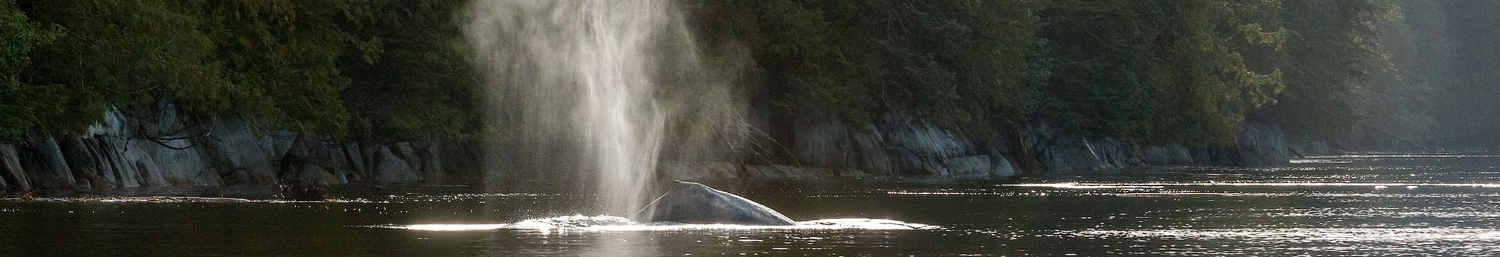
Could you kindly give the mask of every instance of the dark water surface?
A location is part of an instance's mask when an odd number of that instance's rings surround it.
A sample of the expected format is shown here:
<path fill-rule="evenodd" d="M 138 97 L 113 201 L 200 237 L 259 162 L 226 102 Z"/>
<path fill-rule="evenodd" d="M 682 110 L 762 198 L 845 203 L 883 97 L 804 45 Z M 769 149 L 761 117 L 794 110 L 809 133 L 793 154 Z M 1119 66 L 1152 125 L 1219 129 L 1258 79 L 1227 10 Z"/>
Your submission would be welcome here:
<path fill-rule="evenodd" d="M 1166 168 L 1015 181 L 950 180 L 705 181 L 709 185 L 756 200 L 804 223 L 789 227 L 645 225 L 593 213 L 593 195 L 551 192 L 547 183 L 523 182 L 513 186 L 447 187 L 347 187 L 336 190 L 341 201 L 306 203 L 264 201 L 266 188 L 196 188 L 124 193 L 220 197 L 229 199 L 158 198 L 40 199 L 36 202 L 0 201 L 0 256 L 503 256 L 526 255 L 565 256 L 690 256 L 795 255 L 834 256 L 1175 256 L 1182 255 L 1329 256 L 1457 256 L 1496 255 L 1500 244 L 1500 155 L 1351 155 L 1295 160 L 1291 167 L 1267 169 L 1197 167 Z"/>

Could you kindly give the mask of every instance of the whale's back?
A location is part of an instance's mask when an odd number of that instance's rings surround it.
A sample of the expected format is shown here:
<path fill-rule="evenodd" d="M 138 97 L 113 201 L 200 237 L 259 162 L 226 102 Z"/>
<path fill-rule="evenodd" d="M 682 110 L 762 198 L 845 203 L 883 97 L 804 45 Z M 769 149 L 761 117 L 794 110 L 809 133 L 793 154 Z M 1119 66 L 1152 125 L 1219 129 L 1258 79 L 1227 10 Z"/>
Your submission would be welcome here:
<path fill-rule="evenodd" d="M 649 222 L 669 222 L 703 224 L 785 225 L 792 225 L 794 221 L 768 207 L 736 195 L 714 189 L 697 183 L 687 182 L 682 182 L 685 186 L 668 192 L 654 201 L 637 213 L 635 220 Z"/>

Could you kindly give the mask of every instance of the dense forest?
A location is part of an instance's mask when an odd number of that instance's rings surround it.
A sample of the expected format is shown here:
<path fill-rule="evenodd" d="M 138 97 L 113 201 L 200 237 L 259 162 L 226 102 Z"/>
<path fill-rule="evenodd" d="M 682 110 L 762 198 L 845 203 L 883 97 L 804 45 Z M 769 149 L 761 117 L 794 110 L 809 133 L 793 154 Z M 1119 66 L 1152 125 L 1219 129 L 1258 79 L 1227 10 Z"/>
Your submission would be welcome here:
<path fill-rule="evenodd" d="M 174 103 L 182 116 L 189 120 L 220 115 L 240 115 L 262 122 L 265 129 L 331 133 L 336 136 L 389 141 L 434 133 L 457 135 L 474 127 L 475 100 L 469 97 L 476 83 L 463 57 L 453 16 L 467 1 L 315 1 L 259 0 L 214 1 L 102 0 L 32 1 L 0 0 L 0 28 L 3 32 L 3 88 L 0 93 L 0 135 L 13 140 L 27 133 L 76 133 L 101 119 L 112 106 L 133 117 L 148 117 L 160 101 Z"/>
<path fill-rule="evenodd" d="M 1293 138 L 1308 140 L 1336 140 L 1344 138 L 1357 118 L 1347 103 L 1351 88 L 1388 66 L 1384 56 L 1372 48 L 1373 22 L 1391 17 L 1394 6 L 1378 1 L 1248 1 L 1226 0 L 1184 1 L 1017 1 L 714 1 L 701 4 L 706 31 L 718 40 L 742 40 L 757 50 L 755 59 L 768 71 L 770 91 L 783 95 L 784 107 L 807 103 L 826 103 L 849 119 L 867 119 L 869 114 L 896 111 L 914 113 L 940 125 L 971 133 L 993 125 L 1016 126 L 1033 121 L 1051 122 L 1081 133 L 1129 138 L 1147 142 L 1206 146 L 1231 144 L 1245 122 L 1256 121 L 1282 124 Z"/>
<path fill-rule="evenodd" d="M 831 0 L 692 0 L 680 2 L 702 46 L 735 44 L 748 49 L 759 71 L 758 98 L 786 117 L 808 108 L 834 110 L 841 121 L 864 122 L 882 113 L 906 113 L 974 137 L 1035 122 L 1056 124 L 1077 133 L 1195 146 L 1229 146 L 1247 122 L 1279 125 L 1294 142 L 1357 140 L 1356 145 L 1382 148 L 1473 147 L 1498 143 L 1491 136 L 1500 107 L 1490 103 L 1500 90 L 1491 84 L 1500 73 L 1500 33 L 1463 33 L 1458 31 L 1493 31 L 1499 3 L 1484 1 L 1099 0 L 893 1 Z M 164 103 L 173 103 L 182 118 L 236 115 L 258 121 L 263 128 L 331 134 L 335 137 L 382 141 L 432 134 L 475 138 L 502 124 L 484 124 L 480 86 L 458 34 L 466 1 L 118 0 L 0 0 L 0 119 L 0 139 L 17 142 L 30 134 L 78 134 L 113 108 L 129 115 L 147 117 Z"/>
<path fill-rule="evenodd" d="M 1372 74 L 1372 81 L 1351 93 L 1353 107 L 1363 119 L 1354 128 L 1349 147 L 1357 149 L 1388 149 L 1430 151 L 1459 150 L 1494 150 L 1500 141 L 1494 128 L 1500 125 L 1500 108 L 1495 99 L 1500 96 L 1500 36 L 1500 18 L 1492 14 L 1500 10 L 1500 2 L 1467 0 L 1455 1 L 1426 1 L 1404 0 L 1399 2 L 1401 19 L 1384 20 L 1376 23 L 1379 50 L 1387 55 L 1395 67 L 1389 72 Z"/>

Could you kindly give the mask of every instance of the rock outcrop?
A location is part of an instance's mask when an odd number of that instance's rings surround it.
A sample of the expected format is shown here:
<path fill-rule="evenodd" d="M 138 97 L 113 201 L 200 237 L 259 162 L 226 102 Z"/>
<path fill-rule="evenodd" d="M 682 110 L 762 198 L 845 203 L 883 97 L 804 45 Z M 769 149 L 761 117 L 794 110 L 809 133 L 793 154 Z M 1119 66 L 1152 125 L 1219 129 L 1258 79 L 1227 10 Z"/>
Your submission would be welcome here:
<path fill-rule="evenodd" d="M 849 170 L 867 174 L 898 176 L 984 176 L 1006 178 L 1026 173 L 1020 164 L 1029 163 L 1038 170 L 1030 174 L 1092 172 L 1125 169 L 1150 165 L 1223 165 L 1274 166 L 1287 164 L 1290 150 L 1279 127 L 1253 123 L 1248 124 L 1234 146 L 1225 148 L 1190 148 L 1177 145 L 1144 145 L 1128 140 L 1109 137 L 1089 137 L 1061 131 L 1045 123 L 1032 123 L 1017 131 L 993 131 L 997 138 L 976 140 L 901 114 L 883 115 L 878 123 L 850 127 L 835 119 L 819 116 L 815 112 L 796 119 L 794 151 L 800 162 L 812 169 Z M 786 168 L 750 169 L 743 171 L 745 177 L 786 177 Z"/>
<path fill-rule="evenodd" d="M 337 140 L 325 135 L 306 135 L 262 128 L 257 123 L 236 117 L 206 117 L 188 123 L 176 117 L 172 105 L 163 103 L 153 118 L 133 118 L 117 110 L 108 111 L 103 122 L 89 128 L 87 134 L 75 136 L 34 136 L 24 144 L 0 144 L 0 188 L 15 190 L 51 189 L 74 190 L 167 186 L 269 185 L 289 179 L 316 185 L 358 182 L 377 183 L 444 183 L 451 180 L 476 181 L 490 178 L 484 174 L 463 173 L 478 169 L 478 147 L 465 148 L 463 142 L 432 137 L 404 142 L 380 143 Z M 973 139 L 901 113 L 884 115 L 869 124 L 847 125 L 838 119 L 811 114 L 798 117 L 793 125 L 791 151 L 797 165 L 700 161 L 662 161 L 658 168 L 659 177 L 669 179 L 797 178 L 923 176 L 1008 178 L 1012 176 L 1105 171 L 1152 165 L 1232 165 L 1265 166 L 1283 165 L 1294 152 L 1287 144 L 1279 126 L 1248 123 L 1234 146 L 1223 148 L 1191 148 L 1178 145 L 1144 145 L 1117 138 L 1083 136 L 1060 131 L 1044 123 L 1034 123 L 1013 131 L 995 128 L 995 138 Z"/>
<path fill-rule="evenodd" d="M 1255 123 L 1249 123 L 1244 126 L 1244 131 L 1235 144 L 1239 161 L 1237 164 L 1245 166 L 1281 166 L 1289 161 L 1289 150 L 1282 130 L 1278 127 Z"/>
<path fill-rule="evenodd" d="M 836 119 L 808 115 L 798 118 L 794 147 L 794 151 L 801 162 L 809 168 L 811 174 L 839 174 L 889 176 L 990 176 L 995 171 L 997 159 L 987 154 L 982 154 L 968 138 L 902 114 L 884 115 L 878 124 L 867 124 L 852 129 Z M 785 174 L 788 169 L 774 168 L 751 170 L 749 177 L 778 177 L 777 172 Z"/>
<path fill-rule="evenodd" d="M 1128 140 L 1107 137 L 1101 138 L 1091 138 L 1084 136 L 1068 134 L 1057 130 L 1044 123 L 1035 123 L 1028 126 L 1022 134 L 1032 141 L 1037 160 L 1046 171 L 1051 173 L 1090 172 L 1128 168 L 1142 166 L 1147 163 L 1143 159 L 1146 155 L 1137 144 Z"/>
<path fill-rule="evenodd" d="M 263 129 L 253 122 L 236 117 L 210 117 L 186 123 L 175 115 L 175 108 L 163 102 L 152 118 L 133 118 L 118 110 L 107 111 L 104 121 L 89 128 L 84 135 L 60 136 L 34 136 L 25 144 L 0 144 L 0 188 L 11 190 L 75 190 L 167 186 L 269 185 L 289 179 L 315 184 L 333 184 L 365 181 L 375 183 L 408 183 L 420 181 L 442 183 L 443 174 L 460 169 L 477 169 L 477 167 L 448 164 L 445 159 L 476 158 L 471 151 L 445 148 L 458 145 L 449 140 L 432 137 L 416 143 L 404 142 L 385 144 L 336 140 L 324 135 L 301 135 L 287 131 Z M 461 164 L 473 162 L 451 162 Z"/>

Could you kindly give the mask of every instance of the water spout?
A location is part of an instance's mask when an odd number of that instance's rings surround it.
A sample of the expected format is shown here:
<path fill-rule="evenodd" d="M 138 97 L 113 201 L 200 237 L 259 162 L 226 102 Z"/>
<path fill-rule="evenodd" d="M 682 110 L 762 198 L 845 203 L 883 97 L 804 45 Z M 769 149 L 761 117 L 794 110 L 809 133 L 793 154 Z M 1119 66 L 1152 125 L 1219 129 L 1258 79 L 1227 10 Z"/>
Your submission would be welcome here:
<path fill-rule="evenodd" d="M 478 66 L 485 70 L 492 108 L 521 108 L 521 117 L 517 124 L 531 141 L 566 144 L 574 156 L 554 156 L 550 158 L 575 158 L 582 162 L 578 168 L 596 171 L 592 176 L 604 211 L 619 214 L 630 213 L 641 207 L 649 195 L 665 123 L 665 113 L 654 98 L 653 69 L 657 69 L 656 42 L 674 17 L 668 2 L 652 0 L 632 1 L 607 0 L 585 1 L 496 1 L 482 0 L 472 2 L 465 34 L 473 48 Z"/>

